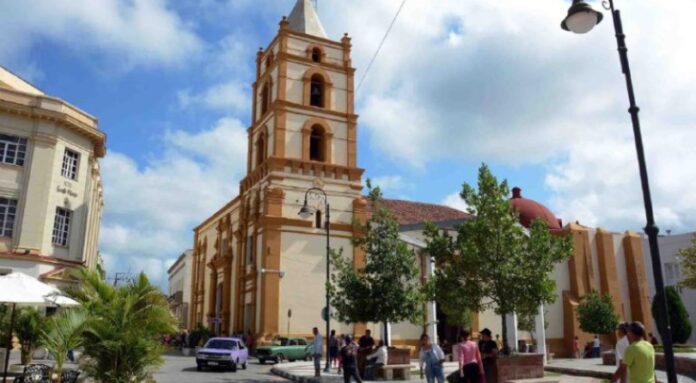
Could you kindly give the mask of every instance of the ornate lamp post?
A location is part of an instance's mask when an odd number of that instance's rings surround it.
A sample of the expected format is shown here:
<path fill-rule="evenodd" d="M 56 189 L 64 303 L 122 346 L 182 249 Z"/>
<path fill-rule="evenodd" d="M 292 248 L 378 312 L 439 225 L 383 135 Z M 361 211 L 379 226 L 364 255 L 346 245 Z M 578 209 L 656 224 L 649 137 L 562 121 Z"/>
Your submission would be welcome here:
<path fill-rule="evenodd" d="M 324 371 L 328 372 L 330 367 L 328 353 L 330 333 L 330 296 L 328 286 L 330 282 L 330 207 L 327 195 L 323 189 L 316 187 L 312 187 L 306 191 L 303 205 L 298 213 L 298 215 L 304 219 L 311 217 L 314 213 L 314 209 L 308 205 L 308 197 L 312 197 L 312 199 L 323 199 L 324 205 L 325 219 L 324 223 L 326 236 L 326 297 L 325 315 L 326 327 L 326 338 L 327 352 L 326 365 Z"/>
<path fill-rule="evenodd" d="M 659 229 L 655 224 L 646 164 L 638 114 L 639 109 L 636 103 L 624 34 L 619 10 L 615 9 L 613 0 L 603 0 L 602 4 L 605 9 L 611 11 L 622 71 L 625 77 L 630 107 L 628 111 L 631 117 L 637 154 L 644 203 L 647 223 L 644 229 L 648 237 L 657 297 L 662 303 L 659 308 L 659 316 L 658 321 L 662 322 L 665 326 L 663 337 L 665 364 L 669 383 L 676 383 L 677 379 L 674 360 L 671 330 L 665 294 L 661 260 L 659 253 L 658 238 Z M 594 10 L 583 0 L 573 0 L 573 4 L 568 11 L 567 17 L 561 23 L 562 29 L 577 33 L 587 33 L 603 20 L 603 14 Z"/>

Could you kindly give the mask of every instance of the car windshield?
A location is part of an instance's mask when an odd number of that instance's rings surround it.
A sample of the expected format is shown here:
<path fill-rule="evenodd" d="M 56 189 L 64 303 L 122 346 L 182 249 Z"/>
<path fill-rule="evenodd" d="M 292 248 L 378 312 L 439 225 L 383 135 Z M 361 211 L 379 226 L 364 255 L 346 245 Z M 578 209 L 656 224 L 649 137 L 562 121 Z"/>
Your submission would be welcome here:
<path fill-rule="evenodd" d="M 236 344 L 237 343 L 232 340 L 214 339 L 211 340 L 206 343 L 205 348 L 218 349 L 231 350 L 236 349 Z"/>
<path fill-rule="evenodd" d="M 288 338 L 276 338 L 274 343 L 279 344 L 281 346 L 287 346 L 288 344 Z"/>

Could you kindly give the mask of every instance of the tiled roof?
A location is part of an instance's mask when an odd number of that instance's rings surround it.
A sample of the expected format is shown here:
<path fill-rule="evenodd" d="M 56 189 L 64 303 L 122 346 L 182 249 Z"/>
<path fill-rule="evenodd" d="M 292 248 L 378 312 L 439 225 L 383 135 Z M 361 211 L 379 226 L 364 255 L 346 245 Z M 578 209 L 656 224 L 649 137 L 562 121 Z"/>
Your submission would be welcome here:
<path fill-rule="evenodd" d="M 434 204 L 401 200 L 388 199 L 384 199 L 382 203 L 396 214 L 401 225 L 411 225 L 426 222 L 438 222 L 454 220 L 466 219 L 474 217 L 470 214 L 447 206 Z"/>

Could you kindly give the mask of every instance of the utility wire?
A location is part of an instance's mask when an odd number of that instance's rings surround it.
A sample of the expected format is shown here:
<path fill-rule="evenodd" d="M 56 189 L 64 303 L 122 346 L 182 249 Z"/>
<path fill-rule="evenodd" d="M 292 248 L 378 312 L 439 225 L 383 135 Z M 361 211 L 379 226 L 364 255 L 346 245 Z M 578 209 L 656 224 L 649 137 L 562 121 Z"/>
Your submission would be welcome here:
<path fill-rule="evenodd" d="M 402 10 L 407 0 L 403 0 L 396 13 L 379 45 L 367 67 L 362 77 L 359 82 L 357 87 L 356 92 L 360 89 L 366 77 L 383 46 L 398 17 Z"/>

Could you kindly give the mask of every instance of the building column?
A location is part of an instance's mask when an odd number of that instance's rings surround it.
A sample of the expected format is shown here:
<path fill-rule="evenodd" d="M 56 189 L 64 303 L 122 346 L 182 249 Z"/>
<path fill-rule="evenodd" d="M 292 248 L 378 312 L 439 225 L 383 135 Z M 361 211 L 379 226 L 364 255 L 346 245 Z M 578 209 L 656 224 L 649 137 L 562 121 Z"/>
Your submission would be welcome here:
<path fill-rule="evenodd" d="M 358 198 L 353 201 L 353 219 L 358 221 L 361 224 L 365 224 L 369 217 L 368 204 L 366 198 Z M 356 270 L 365 267 L 366 258 L 366 254 L 360 247 L 354 246 L 353 249 L 353 265 Z M 364 334 L 367 327 L 367 323 L 353 323 L 353 331 L 354 335 L 360 335 Z M 364 234 L 354 227 L 353 236 L 356 237 Z"/>
<path fill-rule="evenodd" d="M 210 321 L 216 317 L 216 312 L 215 314 L 216 307 L 217 279 L 217 271 L 212 265 L 208 265 L 211 271 L 209 284 L 208 309 L 208 325 L 209 329 L 213 323 Z"/>
<path fill-rule="evenodd" d="M 225 257 L 224 261 L 223 272 L 223 280 L 222 313 L 222 332 L 226 334 L 231 333 L 230 325 L 231 303 L 232 265 L 232 257 Z"/>

